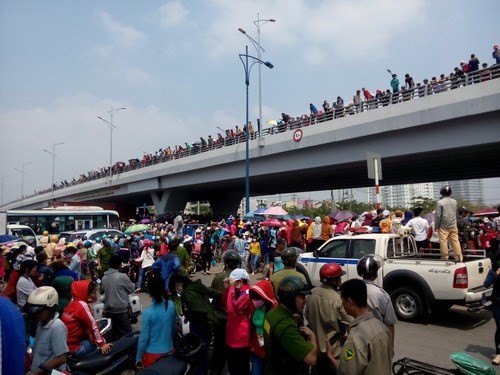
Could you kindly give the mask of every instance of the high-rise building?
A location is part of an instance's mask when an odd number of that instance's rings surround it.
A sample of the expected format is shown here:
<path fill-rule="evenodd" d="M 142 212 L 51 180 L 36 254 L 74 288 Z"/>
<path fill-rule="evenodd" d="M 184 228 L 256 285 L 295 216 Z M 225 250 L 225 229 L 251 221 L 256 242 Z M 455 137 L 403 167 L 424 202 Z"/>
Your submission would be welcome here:
<path fill-rule="evenodd" d="M 382 207 L 401 208 L 407 208 L 411 207 L 411 199 L 415 197 L 420 197 L 434 199 L 434 185 L 431 181 L 430 183 L 410 184 L 403 185 L 383 186 L 380 189 L 381 203 Z M 374 188 L 367 188 L 368 193 L 367 196 L 369 202 L 375 202 L 376 200 Z"/>

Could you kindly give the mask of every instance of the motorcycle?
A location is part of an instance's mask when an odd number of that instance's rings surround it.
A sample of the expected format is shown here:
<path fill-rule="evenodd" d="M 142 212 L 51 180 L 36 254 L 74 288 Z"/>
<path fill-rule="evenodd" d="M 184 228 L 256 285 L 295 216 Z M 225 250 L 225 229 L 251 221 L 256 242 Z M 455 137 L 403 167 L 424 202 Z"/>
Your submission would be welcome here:
<path fill-rule="evenodd" d="M 132 324 L 136 324 L 138 321 L 138 316 L 142 314 L 142 303 L 138 295 L 129 295 L 129 299 L 128 310 L 129 318 Z M 105 317 L 104 300 L 104 294 L 99 297 L 100 303 L 95 303 L 92 307 L 92 313 L 95 319 L 98 320 Z"/>
<path fill-rule="evenodd" d="M 197 355 L 201 347 L 201 342 L 200 337 L 192 333 L 189 333 L 183 336 L 179 334 L 177 339 L 174 343 L 175 350 L 173 354 L 168 354 L 162 357 L 156 362 L 149 367 L 140 371 L 137 375 L 161 375 L 165 374 L 174 375 L 190 375 L 196 373 L 196 364 L 198 357 Z"/>
<path fill-rule="evenodd" d="M 433 365 L 406 357 L 394 362 L 392 369 L 393 375 L 460 375 L 464 374 L 475 375 L 494 375 L 496 372 L 494 368 L 488 364 L 466 353 L 457 352 L 451 354 L 450 359 L 457 368 L 445 368 Z"/>
<path fill-rule="evenodd" d="M 127 370 L 133 370 L 135 367 L 135 358 L 139 336 L 139 332 L 133 332 L 126 335 L 120 339 L 113 342 L 112 350 L 107 354 L 102 354 L 99 348 L 81 358 L 69 357 L 66 364 L 69 370 L 64 372 L 51 369 L 42 364 L 40 367 L 45 373 L 53 375 L 67 374 L 74 375 L 118 375 Z"/>

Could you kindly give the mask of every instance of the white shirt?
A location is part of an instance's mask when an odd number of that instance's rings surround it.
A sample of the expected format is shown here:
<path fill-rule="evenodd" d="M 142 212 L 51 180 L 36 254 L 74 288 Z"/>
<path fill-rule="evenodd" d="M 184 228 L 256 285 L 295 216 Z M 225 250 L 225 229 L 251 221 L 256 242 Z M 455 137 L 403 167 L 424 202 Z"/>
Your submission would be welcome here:
<path fill-rule="evenodd" d="M 417 241 L 424 241 L 427 239 L 427 235 L 429 227 L 429 224 L 427 220 L 419 216 L 408 221 L 407 226 L 411 227 L 412 229 L 412 233 L 415 237 L 416 242 Z"/>
<path fill-rule="evenodd" d="M 36 288 L 35 284 L 33 282 L 29 277 L 27 278 L 23 276 L 21 276 L 18 281 L 16 287 L 17 305 L 23 308 L 31 292 L 33 292 Z"/>

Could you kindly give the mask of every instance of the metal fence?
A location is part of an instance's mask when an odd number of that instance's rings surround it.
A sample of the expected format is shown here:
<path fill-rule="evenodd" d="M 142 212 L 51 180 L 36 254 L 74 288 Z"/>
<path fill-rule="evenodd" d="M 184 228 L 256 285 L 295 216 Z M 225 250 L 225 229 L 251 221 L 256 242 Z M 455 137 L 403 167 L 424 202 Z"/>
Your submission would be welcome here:
<path fill-rule="evenodd" d="M 355 115 L 360 113 L 394 105 L 401 103 L 418 99 L 475 84 L 479 84 L 492 79 L 500 78 L 500 63 L 489 67 L 459 76 L 447 77 L 430 81 L 407 89 L 405 88 L 394 93 L 387 91 L 378 95 L 374 99 L 357 104 L 351 103 L 345 106 L 338 106 L 334 104 L 333 108 L 325 112 L 319 112 L 315 115 L 304 115 L 299 118 L 295 118 L 287 122 L 280 121 L 275 125 L 261 130 L 261 137 L 266 137 L 307 126 Z M 245 131 L 235 136 L 220 137 L 207 144 L 194 143 L 191 147 L 175 152 L 154 155 L 148 160 L 130 159 L 128 164 L 121 165 L 115 164 L 113 171 L 114 175 L 123 173 L 187 157 L 246 142 Z M 82 175 L 78 180 L 56 187 L 56 190 L 66 187 L 108 177 L 109 170 L 94 171 L 90 176 Z M 256 141 L 259 137 L 258 132 L 251 132 L 249 141 Z M 38 192 L 38 194 L 50 192 L 51 188 L 47 190 Z"/>

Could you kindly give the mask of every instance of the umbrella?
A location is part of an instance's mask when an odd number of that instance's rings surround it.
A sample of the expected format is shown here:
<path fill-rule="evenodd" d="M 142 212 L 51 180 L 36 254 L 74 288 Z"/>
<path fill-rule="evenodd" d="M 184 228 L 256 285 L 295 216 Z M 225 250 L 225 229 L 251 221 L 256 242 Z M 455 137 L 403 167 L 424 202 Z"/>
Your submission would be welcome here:
<path fill-rule="evenodd" d="M 262 215 L 257 214 L 259 213 L 254 212 L 250 212 L 244 215 L 243 214 L 243 219 L 252 220 L 260 221 L 265 220 L 265 217 Z"/>
<path fill-rule="evenodd" d="M 337 221 L 347 220 L 350 219 L 357 214 L 351 211 L 346 210 L 342 210 L 340 211 L 332 212 L 329 216 Z"/>
<path fill-rule="evenodd" d="M 0 245 L 7 244 L 7 243 L 20 241 L 20 238 L 17 237 L 12 235 L 0 235 Z"/>
<path fill-rule="evenodd" d="M 278 206 L 274 206 L 265 210 L 264 213 L 266 215 L 281 216 L 289 214 L 282 208 L 283 207 Z"/>
<path fill-rule="evenodd" d="M 283 224 L 280 220 L 273 218 L 272 219 L 268 219 L 261 222 L 260 225 L 262 226 L 275 227 L 279 227 L 283 226 Z"/>
<path fill-rule="evenodd" d="M 479 210 L 472 215 L 475 216 L 495 216 L 499 215 L 499 213 L 497 209 L 493 208 L 484 208 L 480 210 Z"/>
<path fill-rule="evenodd" d="M 144 224 L 148 224 L 152 221 L 148 218 L 144 218 L 138 223 Z"/>
<path fill-rule="evenodd" d="M 127 234 L 132 234 L 132 233 L 145 231 L 149 229 L 150 229 L 149 225 L 143 224 L 134 224 L 125 229 L 124 233 Z"/>
<path fill-rule="evenodd" d="M 271 120 L 267 121 L 267 124 L 269 124 L 273 126 L 276 126 L 278 124 L 276 120 Z"/>
<path fill-rule="evenodd" d="M 262 207 L 258 208 L 258 209 L 254 211 L 254 214 L 262 214 L 266 211 L 267 207 Z"/>

